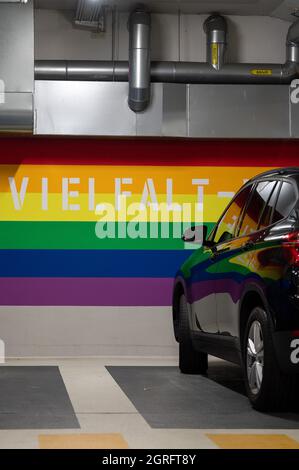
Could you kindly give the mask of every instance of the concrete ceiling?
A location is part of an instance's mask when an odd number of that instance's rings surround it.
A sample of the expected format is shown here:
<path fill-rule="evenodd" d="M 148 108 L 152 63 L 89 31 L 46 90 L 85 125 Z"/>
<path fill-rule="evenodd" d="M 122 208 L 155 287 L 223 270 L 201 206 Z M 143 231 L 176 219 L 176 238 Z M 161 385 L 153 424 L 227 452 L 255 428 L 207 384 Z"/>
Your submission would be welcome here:
<path fill-rule="evenodd" d="M 176 12 L 179 10 L 183 13 L 203 14 L 215 11 L 231 15 L 264 15 L 273 16 L 291 21 L 293 19 L 292 14 L 297 7 L 299 12 L 299 0 L 192 0 L 143 0 L 143 3 L 147 5 L 152 12 L 163 12 L 167 13 Z M 35 7 L 39 8 L 76 10 L 77 0 L 35 0 Z M 127 11 L 133 8 L 139 1 L 125 0 L 98 0 L 104 5 L 117 7 L 121 11 Z"/>

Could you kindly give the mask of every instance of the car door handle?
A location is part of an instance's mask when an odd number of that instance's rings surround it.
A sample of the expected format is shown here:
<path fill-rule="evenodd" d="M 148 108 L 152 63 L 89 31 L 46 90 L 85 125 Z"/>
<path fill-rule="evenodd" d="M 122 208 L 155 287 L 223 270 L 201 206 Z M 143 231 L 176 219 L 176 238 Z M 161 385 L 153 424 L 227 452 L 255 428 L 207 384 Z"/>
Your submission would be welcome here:
<path fill-rule="evenodd" d="M 230 247 L 225 247 L 227 248 L 220 249 L 216 251 L 217 250 L 213 251 L 212 252 L 212 253 L 210 257 L 211 260 L 215 260 L 217 257 L 223 253 L 224 253 L 230 250 Z"/>
<path fill-rule="evenodd" d="M 248 250 L 252 249 L 255 245 L 253 241 L 251 240 L 249 240 L 243 244 L 242 247 L 244 250 Z"/>

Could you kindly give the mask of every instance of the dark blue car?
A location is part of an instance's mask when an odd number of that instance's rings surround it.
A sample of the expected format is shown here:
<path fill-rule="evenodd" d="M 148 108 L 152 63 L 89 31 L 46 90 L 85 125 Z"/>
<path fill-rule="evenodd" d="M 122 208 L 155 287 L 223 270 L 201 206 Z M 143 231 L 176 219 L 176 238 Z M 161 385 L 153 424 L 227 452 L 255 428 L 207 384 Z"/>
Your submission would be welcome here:
<path fill-rule="evenodd" d="M 247 393 L 254 408 L 266 411 L 288 408 L 298 402 L 299 382 L 299 167 L 274 170 L 260 175 L 247 182 L 240 190 L 226 209 L 209 236 L 204 226 L 202 244 L 183 265 L 176 276 L 173 295 L 173 317 L 175 337 L 179 343 L 179 362 L 181 373 L 206 373 L 208 368 L 208 354 L 239 364 L 243 367 Z M 186 241 L 194 242 L 194 227 L 184 235 Z"/>

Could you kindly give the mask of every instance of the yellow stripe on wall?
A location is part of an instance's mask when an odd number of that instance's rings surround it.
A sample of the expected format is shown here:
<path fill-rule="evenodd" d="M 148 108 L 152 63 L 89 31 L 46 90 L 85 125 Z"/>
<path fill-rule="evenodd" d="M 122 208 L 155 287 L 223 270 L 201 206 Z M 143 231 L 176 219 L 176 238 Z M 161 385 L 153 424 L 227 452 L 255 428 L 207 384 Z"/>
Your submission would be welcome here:
<path fill-rule="evenodd" d="M 75 211 L 71 210 L 63 210 L 61 194 L 49 194 L 48 199 L 48 210 L 42 210 L 42 199 L 40 194 L 34 194 L 30 193 L 25 196 L 24 204 L 21 210 L 16 210 L 10 193 L 0 193 L 0 220 L 5 221 L 96 221 L 100 218 L 93 210 L 89 210 L 89 199 L 87 194 L 79 194 L 79 198 L 69 198 L 69 204 L 79 204 L 80 209 Z M 216 195 L 205 195 L 203 202 L 204 207 L 203 216 L 204 220 L 211 222 L 217 220 L 219 216 L 226 206 L 230 199 L 229 197 L 219 197 Z M 197 196 L 193 195 L 174 195 L 173 202 L 181 205 L 185 203 L 193 205 L 193 210 L 197 201 Z M 115 196 L 112 194 L 95 194 L 95 204 L 109 204 L 115 208 Z M 127 204 L 140 204 L 141 200 L 141 194 L 132 196 L 127 198 Z M 162 203 L 166 204 L 167 200 L 166 195 L 157 195 L 158 203 Z M 168 221 L 167 217 L 159 218 L 161 222 Z M 127 216 L 126 221 L 131 220 L 133 216 Z M 149 210 L 148 208 L 147 215 L 149 222 Z M 110 217 L 107 219 L 112 221 L 115 219 Z M 196 214 L 201 216 L 201 212 Z M 174 220 L 171 216 L 170 221 Z"/>

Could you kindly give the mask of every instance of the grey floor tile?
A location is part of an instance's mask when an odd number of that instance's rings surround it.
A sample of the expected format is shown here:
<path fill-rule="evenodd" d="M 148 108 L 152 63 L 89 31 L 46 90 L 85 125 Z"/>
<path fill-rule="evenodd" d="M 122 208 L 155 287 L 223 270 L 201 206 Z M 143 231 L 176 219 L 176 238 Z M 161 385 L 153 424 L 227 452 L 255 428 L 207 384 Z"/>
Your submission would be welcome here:
<path fill-rule="evenodd" d="M 79 424 L 58 367 L 54 366 L 4 366 L 0 368 L 0 429 L 72 429 L 79 428 Z"/>
<path fill-rule="evenodd" d="M 109 372 L 150 426 L 154 428 L 201 429 L 299 429 L 299 413 L 285 413 L 278 415 L 259 413 L 252 409 L 245 394 L 241 371 L 238 367 L 224 363 L 209 368 L 209 376 L 181 375 L 177 367 L 115 367 L 106 367 Z"/>

